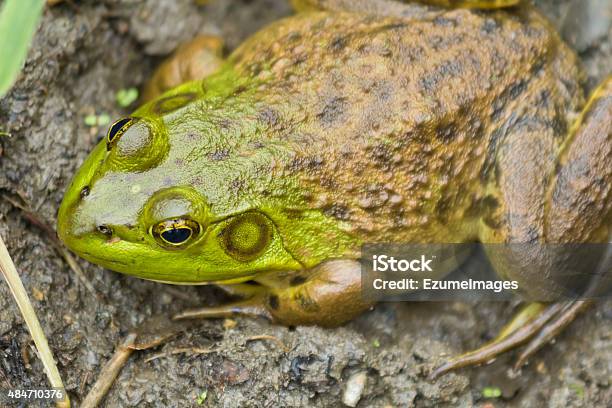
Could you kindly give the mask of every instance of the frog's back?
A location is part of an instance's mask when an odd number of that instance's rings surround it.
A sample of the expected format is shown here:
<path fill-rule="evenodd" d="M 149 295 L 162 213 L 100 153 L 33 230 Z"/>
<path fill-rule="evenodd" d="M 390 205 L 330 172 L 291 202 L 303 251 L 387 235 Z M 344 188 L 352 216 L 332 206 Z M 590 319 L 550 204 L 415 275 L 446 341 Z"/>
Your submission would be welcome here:
<path fill-rule="evenodd" d="M 271 139 L 287 141 L 294 145 L 295 154 L 284 168 L 283 175 L 300 174 L 313 206 L 339 219 L 344 220 L 371 239 L 383 237 L 393 228 L 398 239 L 434 239 L 447 231 L 452 239 L 462 240 L 472 233 L 464 220 L 470 211 L 476 212 L 488 202 L 483 193 L 484 180 L 494 176 L 494 158 L 499 140 L 521 110 L 532 109 L 534 120 L 549 120 L 556 123 L 560 139 L 567 126 L 566 113 L 580 109 L 582 95 L 576 58 L 535 11 L 528 9 L 516 15 L 458 10 L 444 12 L 426 19 L 412 20 L 352 14 L 326 13 L 298 15 L 271 26 L 248 41 L 233 54 L 231 60 L 239 72 L 261 80 L 256 93 L 261 116 L 269 125 Z"/>

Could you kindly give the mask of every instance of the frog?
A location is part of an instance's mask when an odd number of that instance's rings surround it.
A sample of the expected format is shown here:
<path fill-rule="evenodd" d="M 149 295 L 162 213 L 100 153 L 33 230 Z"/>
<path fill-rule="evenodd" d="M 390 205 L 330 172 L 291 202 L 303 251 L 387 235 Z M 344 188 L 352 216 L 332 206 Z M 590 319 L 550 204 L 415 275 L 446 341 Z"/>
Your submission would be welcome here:
<path fill-rule="evenodd" d="M 259 30 L 224 58 L 222 40 L 203 37 L 179 49 L 155 74 L 143 93 L 147 100 L 129 116 L 116 121 L 82 164 L 65 193 L 58 213 L 57 232 L 67 247 L 86 260 L 121 273 L 163 283 L 183 285 L 215 284 L 237 299 L 217 306 L 184 311 L 174 318 L 262 317 L 282 325 L 340 326 L 374 307 L 375 302 L 362 297 L 360 253 L 363 243 L 381 242 L 410 243 L 534 243 L 609 242 L 612 220 L 612 75 L 608 75 L 589 96 L 585 91 L 585 77 L 578 58 L 535 7 L 512 1 L 292 0 L 296 13 Z M 517 367 L 569 325 L 576 316 L 589 308 L 593 300 L 528 302 L 491 342 L 450 360 L 431 371 L 433 378 L 461 367 L 481 364 L 524 344 Z M 528 295 L 555 287 L 556 272 L 532 273 L 517 266 L 517 254 L 507 253 L 490 259 L 499 276 L 516 281 Z M 521 255 L 527 263 L 543 262 L 537 251 Z"/>

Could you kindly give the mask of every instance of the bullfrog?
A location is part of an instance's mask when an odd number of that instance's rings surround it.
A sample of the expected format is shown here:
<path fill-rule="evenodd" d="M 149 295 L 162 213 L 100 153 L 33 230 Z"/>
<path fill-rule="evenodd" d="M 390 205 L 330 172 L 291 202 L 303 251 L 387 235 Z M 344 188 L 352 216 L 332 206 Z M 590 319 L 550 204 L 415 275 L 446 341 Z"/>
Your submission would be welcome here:
<path fill-rule="evenodd" d="M 263 28 L 223 59 L 221 41 L 201 37 L 181 48 L 159 70 L 145 90 L 147 101 L 130 115 L 115 122 L 82 165 L 67 190 L 58 214 L 58 236 L 75 254 L 109 269 L 148 280 L 181 285 L 216 284 L 240 300 L 179 314 L 176 318 L 262 316 L 282 325 L 340 326 L 374 305 L 362 296 L 360 254 L 363 243 L 385 242 L 406 243 L 539 243 L 608 242 L 612 217 L 612 76 L 608 78 L 586 99 L 583 74 L 577 57 L 535 8 L 513 1 L 405 2 L 386 0 L 293 0 L 297 13 Z M 590 300 L 530 302 L 502 330 L 496 339 L 439 367 L 433 374 L 489 360 L 500 353 L 527 343 L 519 359 L 520 365 L 591 304 Z M 552 288 L 559 272 L 531 273 L 520 265 L 545 263 L 536 251 L 524 254 L 504 253 L 490 259 L 501 277 L 518 282 L 527 295 Z"/>

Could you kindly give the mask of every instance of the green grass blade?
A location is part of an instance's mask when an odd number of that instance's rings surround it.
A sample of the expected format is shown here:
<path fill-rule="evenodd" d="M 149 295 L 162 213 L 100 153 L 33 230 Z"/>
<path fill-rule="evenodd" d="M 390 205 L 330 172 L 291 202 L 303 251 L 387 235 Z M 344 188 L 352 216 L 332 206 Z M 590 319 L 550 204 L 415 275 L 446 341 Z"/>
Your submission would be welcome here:
<path fill-rule="evenodd" d="M 4 96 L 16 79 L 25 61 L 30 43 L 34 34 L 45 3 L 45 0 L 5 0 L 0 11 L 0 97 Z"/>

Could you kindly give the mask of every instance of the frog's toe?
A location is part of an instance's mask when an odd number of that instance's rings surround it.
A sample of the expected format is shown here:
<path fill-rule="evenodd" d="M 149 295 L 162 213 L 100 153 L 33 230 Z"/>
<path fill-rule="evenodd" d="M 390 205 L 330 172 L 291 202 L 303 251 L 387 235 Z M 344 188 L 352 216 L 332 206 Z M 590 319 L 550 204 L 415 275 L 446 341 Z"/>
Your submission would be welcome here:
<path fill-rule="evenodd" d="M 260 285 L 245 283 L 239 284 L 217 284 L 217 286 L 229 295 L 244 298 L 241 300 L 227 303 L 223 305 L 212 307 L 206 307 L 186 310 L 173 316 L 174 320 L 201 318 L 222 318 L 240 315 L 254 317 L 263 317 L 271 321 L 272 317 L 267 308 L 265 302 L 266 290 Z"/>
<path fill-rule="evenodd" d="M 248 299 L 229 303 L 219 306 L 190 309 L 184 311 L 173 316 L 173 320 L 191 319 L 200 318 L 224 318 L 239 315 L 251 317 L 262 317 L 272 321 L 272 316 L 265 305 L 263 296 L 255 296 Z"/>
<path fill-rule="evenodd" d="M 463 354 L 442 365 L 434 370 L 430 376 L 433 379 L 458 368 L 487 363 L 501 354 L 529 342 L 526 348 L 519 357 L 515 368 L 522 366 L 530 356 L 559 333 L 582 311 L 589 307 L 593 303 L 589 301 L 573 301 L 571 302 L 561 302 L 545 305 L 538 303 L 529 304 L 523 309 L 501 330 L 499 335 L 490 342 L 475 350 Z"/>
<path fill-rule="evenodd" d="M 586 300 L 565 303 L 565 308 L 550 320 L 546 324 L 529 342 L 519 356 L 515 365 L 515 370 L 523 366 L 532 355 L 556 336 L 575 319 L 577 315 L 589 308 L 594 301 Z"/>

